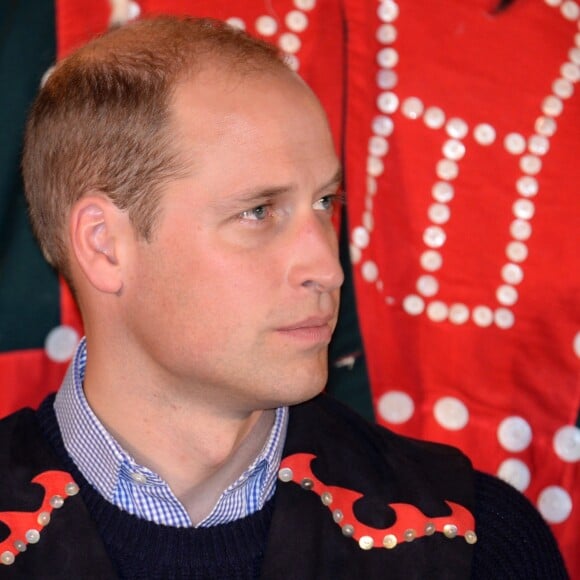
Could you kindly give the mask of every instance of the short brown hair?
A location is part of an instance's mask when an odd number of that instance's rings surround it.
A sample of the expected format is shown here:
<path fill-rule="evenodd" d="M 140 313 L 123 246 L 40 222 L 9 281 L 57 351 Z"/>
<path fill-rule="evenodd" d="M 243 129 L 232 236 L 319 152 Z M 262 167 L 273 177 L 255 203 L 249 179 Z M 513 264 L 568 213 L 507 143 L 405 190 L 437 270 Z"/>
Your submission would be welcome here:
<path fill-rule="evenodd" d="M 285 66 L 277 49 L 217 20 L 167 17 L 139 21 L 112 31 L 92 41 L 58 64 L 37 96 L 27 122 L 23 160 L 23 174 L 31 224 L 46 258 L 71 283 L 67 252 L 66 221 L 73 204 L 89 191 L 103 192 L 120 208 L 127 211 L 138 235 L 149 240 L 156 218 L 162 184 L 184 173 L 171 139 L 169 103 L 175 87 L 179 81 L 209 66 L 225 63 L 236 71 L 249 72 Z"/>

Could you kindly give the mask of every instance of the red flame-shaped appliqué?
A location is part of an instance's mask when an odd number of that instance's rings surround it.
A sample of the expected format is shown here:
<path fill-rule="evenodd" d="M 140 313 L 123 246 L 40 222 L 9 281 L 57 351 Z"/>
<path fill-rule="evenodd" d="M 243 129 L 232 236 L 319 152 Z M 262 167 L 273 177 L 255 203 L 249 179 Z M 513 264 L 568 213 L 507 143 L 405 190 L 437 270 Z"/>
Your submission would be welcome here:
<path fill-rule="evenodd" d="M 53 510 L 61 508 L 67 498 L 77 494 L 80 489 L 67 472 L 53 470 L 41 473 L 32 479 L 31 483 L 42 485 L 44 492 L 44 496 L 40 508 L 33 512 L 13 511 L 0 512 L 0 521 L 7 525 L 10 530 L 9 536 L 0 543 L 0 563 L 6 565 L 12 564 L 19 553 L 26 551 L 29 544 L 36 544 L 39 540 L 42 529 L 49 524 Z"/>
<path fill-rule="evenodd" d="M 388 528 L 382 529 L 373 528 L 359 521 L 354 514 L 354 503 L 364 495 L 344 487 L 328 485 L 318 479 L 312 472 L 311 463 L 317 456 L 307 453 L 297 453 L 283 459 L 279 472 L 279 479 L 284 482 L 295 482 L 304 489 L 315 492 L 331 512 L 334 520 L 341 528 L 344 535 L 357 541 L 362 549 L 383 548 L 392 549 L 401 542 L 409 542 L 420 537 L 432 535 L 437 532 L 442 533 L 449 539 L 462 535 L 468 543 L 472 544 L 477 541 L 474 518 L 470 511 L 457 503 L 449 501 L 445 502 L 451 511 L 451 515 L 438 517 L 428 517 L 419 509 L 411 504 L 401 503 L 392 503 L 387 505 L 396 513 L 396 522 Z"/>

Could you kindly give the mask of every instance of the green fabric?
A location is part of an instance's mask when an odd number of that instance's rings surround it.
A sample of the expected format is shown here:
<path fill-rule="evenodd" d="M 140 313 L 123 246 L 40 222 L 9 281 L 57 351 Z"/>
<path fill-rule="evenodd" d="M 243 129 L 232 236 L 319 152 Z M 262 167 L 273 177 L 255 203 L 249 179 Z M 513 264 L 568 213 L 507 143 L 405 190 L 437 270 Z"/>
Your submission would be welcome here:
<path fill-rule="evenodd" d="M 36 93 L 43 74 L 55 61 L 56 48 L 54 4 L 52 0 L 3 0 L 0 4 L 0 134 L 0 352 L 21 349 L 39 348 L 43 346 L 46 335 L 60 320 L 58 279 L 53 270 L 46 264 L 34 239 L 27 221 L 20 167 L 22 137 L 27 110 Z"/>

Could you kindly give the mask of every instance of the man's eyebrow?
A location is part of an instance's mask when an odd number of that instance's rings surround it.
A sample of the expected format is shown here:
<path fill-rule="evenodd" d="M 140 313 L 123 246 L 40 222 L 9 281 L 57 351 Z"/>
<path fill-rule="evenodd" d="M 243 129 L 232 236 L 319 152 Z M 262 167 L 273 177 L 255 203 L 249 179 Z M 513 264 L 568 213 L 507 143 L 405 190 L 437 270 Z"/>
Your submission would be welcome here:
<path fill-rule="evenodd" d="M 289 185 L 273 186 L 262 186 L 239 192 L 227 200 L 222 201 L 226 203 L 220 203 L 217 205 L 232 205 L 245 204 L 249 205 L 256 204 L 267 201 L 293 191 L 296 187 L 290 183 Z M 333 176 L 326 182 L 317 188 L 315 193 L 318 194 L 338 185 L 342 182 L 343 176 L 342 167 L 339 167 Z"/>

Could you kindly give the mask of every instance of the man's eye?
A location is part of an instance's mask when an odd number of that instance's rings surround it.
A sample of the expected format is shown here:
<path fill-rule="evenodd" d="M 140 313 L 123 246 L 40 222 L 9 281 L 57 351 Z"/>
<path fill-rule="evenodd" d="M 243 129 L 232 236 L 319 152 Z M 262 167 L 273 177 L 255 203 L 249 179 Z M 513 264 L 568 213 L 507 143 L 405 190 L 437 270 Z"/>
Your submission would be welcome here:
<path fill-rule="evenodd" d="M 254 208 L 245 211 L 240 214 L 241 219 L 255 221 L 262 221 L 266 219 L 270 213 L 269 206 L 267 205 L 261 205 Z"/>
<path fill-rule="evenodd" d="M 314 209 L 332 213 L 336 207 L 340 206 L 344 201 L 344 196 L 340 194 L 331 194 L 323 197 L 316 201 L 314 205 Z"/>

